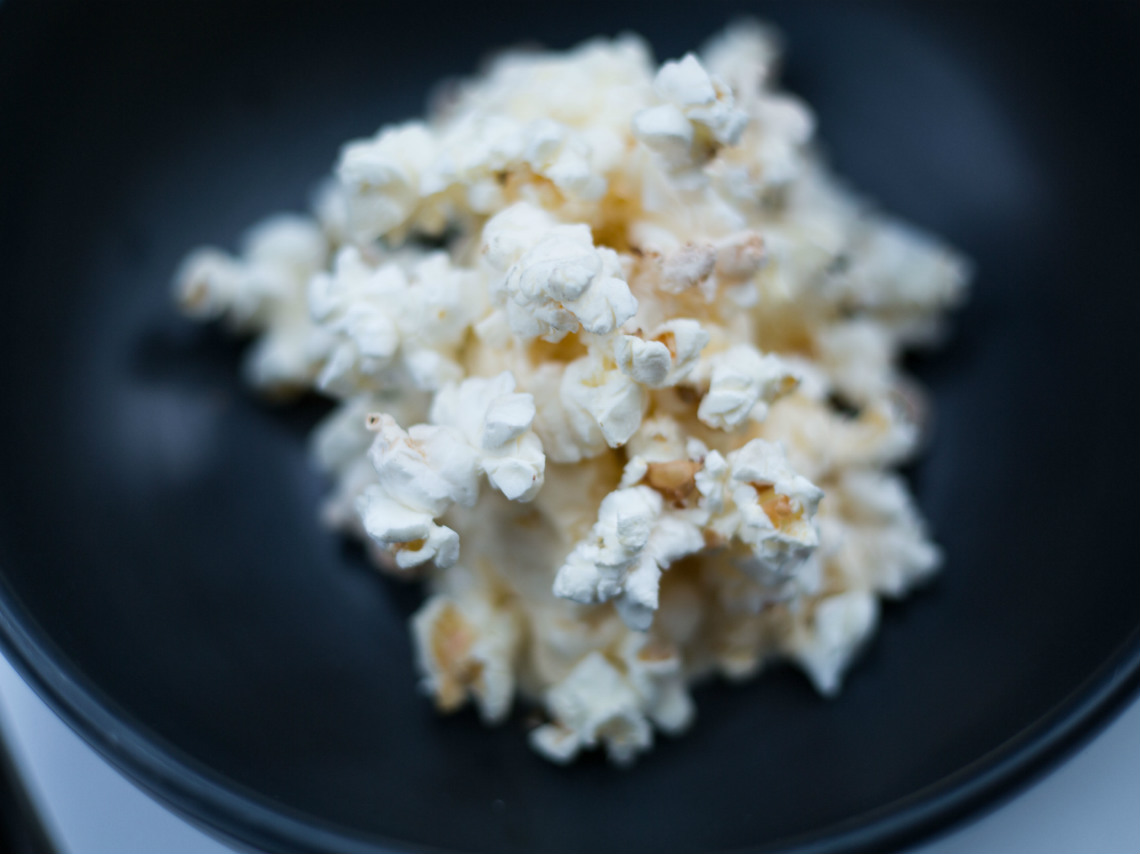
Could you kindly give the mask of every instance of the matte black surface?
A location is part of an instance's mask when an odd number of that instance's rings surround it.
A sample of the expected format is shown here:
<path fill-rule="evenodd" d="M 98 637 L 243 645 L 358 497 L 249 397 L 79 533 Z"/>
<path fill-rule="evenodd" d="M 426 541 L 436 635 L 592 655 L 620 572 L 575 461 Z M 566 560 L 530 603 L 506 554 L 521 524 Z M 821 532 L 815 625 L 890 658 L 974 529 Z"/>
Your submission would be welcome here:
<path fill-rule="evenodd" d="M 991 799 L 1059 753 L 1114 707 L 1140 674 L 1140 583 L 1136 555 L 1140 203 L 1139 14 L 1135 3 L 938 5 L 852 4 L 520 4 L 70 3 L 5 1 L 0 6 L 0 621 L 7 649 L 36 685 L 89 739 L 177 807 L 251 844 L 296 851 L 434 847 L 467 851 L 567 851 L 882 850 L 927 832 Z M 439 720 L 417 692 L 405 622 L 420 594 L 373 574 L 358 551 L 318 527 L 315 511 L 323 485 L 307 463 L 303 437 L 323 407 L 277 408 L 257 401 L 238 380 L 239 346 L 178 318 L 169 301 L 169 277 L 185 250 L 207 241 L 233 246 L 244 228 L 273 209 L 301 209 L 343 140 L 417 113 L 438 78 L 471 70 L 487 50 L 529 38 L 562 48 L 596 32 L 642 30 L 663 58 L 681 54 L 745 8 L 767 15 L 789 36 L 788 83 L 819 110 L 822 137 L 838 171 L 887 208 L 944 236 L 977 262 L 975 291 L 947 348 L 914 364 L 933 391 L 937 435 L 913 474 L 920 502 L 949 558 L 937 583 L 886 614 L 885 626 L 836 701 L 820 700 L 800 675 L 780 669 L 743 688 L 712 684 L 698 691 L 699 724 L 623 772 L 592 759 L 562 770 L 530 753 L 517 719 L 486 732 L 471 713 Z"/>

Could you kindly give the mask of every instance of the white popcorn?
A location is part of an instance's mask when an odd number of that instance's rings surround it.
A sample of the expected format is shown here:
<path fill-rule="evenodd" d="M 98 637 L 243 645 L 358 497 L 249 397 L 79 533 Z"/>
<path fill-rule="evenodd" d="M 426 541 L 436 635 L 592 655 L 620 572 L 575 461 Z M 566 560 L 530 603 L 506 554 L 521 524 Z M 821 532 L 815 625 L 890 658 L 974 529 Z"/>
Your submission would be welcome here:
<path fill-rule="evenodd" d="M 379 400 L 371 395 L 362 395 L 345 401 L 318 425 L 311 437 L 310 445 L 312 456 L 320 469 L 334 480 L 334 489 L 326 499 L 322 511 L 323 520 L 332 527 L 363 535 L 363 530 L 356 509 L 356 502 L 365 489 L 376 484 L 376 472 L 366 455 L 374 437 L 367 427 L 368 415 L 378 409 Z"/>
<path fill-rule="evenodd" d="M 586 538 L 580 542 L 570 554 L 556 576 L 553 589 L 556 596 L 582 603 L 613 600 L 622 619 L 633 628 L 644 630 L 650 625 L 658 605 L 658 594 L 661 571 L 680 558 L 699 551 L 704 544 L 699 528 L 691 522 L 662 515 L 663 499 L 658 492 L 646 485 L 616 490 L 602 501 L 597 522 Z"/>
<path fill-rule="evenodd" d="M 717 75 L 729 85 L 738 99 L 747 103 L 762 95 L 766 87 L 773 85 L 773 75 L 781 50 L 780 34 L 753 21 L 745 20 L 738 22 L 713 38 L 700 51 L 703 63 L 710 73 Z"/>
<path fill-rule="evenodd" d="M 433 423 L 451 427 L 474 451 L 478 459 L 478 467 L 488 478 L 489 482 L 509 499 L 526 502 L 532 500 L 542 486 L 545 467 L 545 458 L 540 440 L 531 429 L 536 410 L 532 395 L 514 393 L 515 381 L 510 373 L 505 372 L 491 379 L 469 378 L 459 385 L 451 385 L 440 390 L 433 403 L 430 416 Z"/>
<path fill-rule="evenodd" d="M 617 367 L 608 367 L 603 359 L 587 356 L 570 363 L 563 372 L 560 389 L 564 417 L 580 437 L 598 433 L 611 448 L 624 445 L 639 426 L 647 400 L 645 389 Z"/>
<path fill-rule="evenodd" d="M 569 762 L 583 749 L 603 743 L 612 761 L 626 765 L 640 752 L 652 746 L 652 724 L 671 734 L 679 733 L 690 725 L 694 716 L 693 704 L 686 688 L 682 665 L 676 648 L 667 643 L 647 639 L 644 635 L 630 634 L 621 642 L 618 654 L 624 667 L 625 676 L 597 652 L 590 653 L 563 679 L 548 692 L 545 705 L 554 721 L 531 732 L 532 745 L 558 764 Z"/>
<path fill-rule="evenodd" d="M 838 691 L 841 677 L 852 659 L 874 630 L 878 619 L 878 605 L 874 595 L 864 591 L 853 591 L 823 598 L 816 603 L 809 625 L 798 627 L 788 653 L 804 668 L 821 694 L 832 695 Z"/>
<path fill-rule="evenodd" d="M 386 376 L 399 369 L 408 375 L 416 388 L 431 391 L 462 378 L 463 372 L 453 357 L 469 327 L 486 311 L 485 296 L 481 293 L 479 272 L 456 269 L 443 252 L 430 253 L 405 264 L 396 259 L 373 267 L 357 248 L 349 246 L 337 253 L 333 273 L 314 275 L 309 290 L 309 305 L 312 316 L 328 334 L 328 357 L 317 384 L 330 394 L 343 395 L 383 388 Z"/>
<path fill-rule="evenodd" d="M 584 225 L 559 225 L 545 212 L 522 202 L 491 219 L 484 230 L 484 252 L 489 265 L 505 274 L 499 289 L 512 331 L 525 338 L 541 337 L 552 342 L 582 328 L 596 334 L 609 334 L 632 316 L 638 306 L 622 276 L 621 264 L 615 251 L 605 248 L 595 248 L 589 228 Z"/>
<path fill-rule="evenodd" d="M 429 129 L 419 122 L 411 122 L 404 125 L 384 129 L 372 140 L 351 143 L 343 150 L 337 169 L 338 178 L 346 190 L 347 214 L 349 232 L 356 241 L 367 242 L 384 235 L 405 223 L 418 204 L 420 175 L 429 164 L 435 150 L 435 139 Z"/>
<path fill-rule="evenodd" d="M 268 220 L 251 230 L 244 240 L 241 256 L 236 258 L 216 249 L 204 248 L 189 255 L 175 276 L 177 296 L 184 311 L 192 317 L 208 320 L 224 318 L 238 331 L 261 333 L 258 340 L 246 358 L 245 375 L 253 385 L 281 393 L 299 389 L 311 382 L 320 360 L 320 342 L 305 306 L 305 291 L 310 277 L 324 266 L 329 244 L 317 225 L 308 218 L 281 215 Z"/>
<path fill-rule="evenodd" d="M 379 484 L 366 489 L 357 503 L 366 533 L 380 545 L 393 550 L 396 564 L 400 569 L 408 569 L 432 561 L 442 568 L 453 565 L 458 557 L 458 535 L 451 529 L 433 522 L 454 503 L 473 504 L 478 494 L 478 453 L 446 427 L 418 424 L 405 432 L 389 415 L 375 416 L 372 428 L 378 433 L 368 454 L 378 474 Z"/>
<path fill-rule="evenodd" d="M 595 652 L 584 658 L 569 676 L 550 690 L 546 697 L 546 707 L 556 722 L 540 727 L 532 732 L 531 740 L 536 749 L 555 762 L 564 763 L 570 761 L 583 749 L 603 744 L 612 760 L 619 764 L 627 764 L 640 752 L 649 748 L 653 742 L 652 728 L 641 709 L 641 703 L 634 689 L 604 657 Z"/>
<path fill-rule="evenodd" d="M 835 389 L 853 403 L 861 404 L 883 399 L 895 383 L 890 337 L 880 325 L 871 320 L 855 320 L 834 325 L 822 330 L 817 338 L 820 365 L 828 374 Z"/>
<path fill-rule="evenodd" d="M 660 495 L 648 487 L 633 487 L 612 492 L 601 503 L 598 520 L 588 537 L 570 554 L 555 580 L 554 591 L 556 595 L 584 603 L 612 598 L 624 588 L 626 574 L 649 558 L 644 553 L 656 520 L 664 506 Z"/>
<path fill-rule="evenodd" d="M 795 375 L 777 356 L 762 355 L 750 345 L 738 345 L 709 359 L 709 390 L 701 402 L 697 414 L 701 421 L 710 426 L 728 430 L 738 427 L 749 417 L 761 422 L 767 415 L 768 405 L 778 397 L 794 389 L 797 382 Z"/>
<path fill-rule="evenodd" d="M 661 154 L 669 165 L 674 168 L 691 164 L 693 143 L 702 133 L 718 144 L 731 145 L 738 141 L 749 119 L 748 113 L 736 108 L 733 94 L 723 80 L 707 72 L 694 54 L 688 54 L 680 62 L 665 62 L 654 80 L 654 90 L 663 103 L 638 113 L 634 118 L 633 131 L 640 141 Z"/>
<path fill-rule="evenodd" d="M 536 410 L 533 428 L 550 460 L 556 463 L 574 463 L 595 457 L 604 452 L 608 446 L 596 419 L 590 412 L 588 396 L 590 392 L 580 387 L 581 367 L 575 369 L 566 380 L 567 366 L 561 364 L 544 364 L 537 369 L 529 379 Z M 638 385 L 624 378 L 621 386 L 637 396 L 636 404 L 639 410 L 642 404 Z M 577 403 L 580 398 L 587 398 L 584 406 Z"/>
<path fill-rule="evenodd" d="M 868 471 L 851 470 L 845 473 L 833 490 L 843 509 L 842 521 L 834 521 L 834 537 L 838 541 L 832 563 L 849 585 L 894 598 L 900 597 L 916 584 L 928 578 L 941 564 L 942 554 L 929 540 L 924 525 L 903 483 L 896 477 Z"/>
<path fill-rule="evenodd" d="M 491 484 L 510 500 L 531 501 L 543 484 L 545 461 L 540 441 L 530 429 L 536 411 L 530 395 L 513 393 L 515 379 L 507 372 L 488 380 L 473 378 L 441 389 L 433 401 L 430 416 L 432 424 L 415 424 L 406 432 L 387 414 L 372 416 L 371 428 L 378 433 L 369 453 L 380 483 L 365 489 L 359 503 L 365 531 L 380 545 L 394 549 L 396 566 L 403 569 L 419 566 L 431 560 L 444 569 L 458 559 L 459 538 L 453 530 L 434 522 L 455 503 L 471 507 L 478 496 L 478 474 L 485 474 Z"/>
<path fill-rule="evenodd" d="M 626 450 L 629 457 L 623 476 L 623 485 L 635 460 L 643 460 L 646 467 L 629 485 L 637 482 L 646 473 L 648 462 L 663 462 L 671 460 L 685 459 L 687 455 L 686 439 L 676 419 L 665 415 L 656 415 L 642 421 L 641 425 L 626 445 Z M 703 457 L 708 448 L 698 448 L 694 458 Z"/>
<path fill-rule="evenodd" d="M 693 126 L 687 117 L 676 105 L 667 103 L 654 107 L 648 108 L 636 114 L 633 119 L 633 130 L 636 137 L 646 145 L 661 155 L 671 168 L 679 168 L 690 164 L 694 133 Z"/>
<path fill-rule="evenodd" d="M 637 383 L 651 387 L 658 387 L 664 385 L 672 367 L 672 357 L 668 348 L 663 342 L 655 340 L 647 341 L 634 335 L 622 335 L 617 345 L 616 359 L 622 371 Z"/>
<path fill-rule="evenodd" d="M 538 706 L 546 718 L 529 736 L 537 751 L 559 763 L 596 748 L 623 765 L 654 745 L 654 732 L 681 733 L 696 717 L 688 686 L 709 674 L 743 680 L 776 659 L 796 663 L 822 694 L 831 695 L 875 628 L 880 598 L 898 598 L 939 569 L 942 557 L 895 466 L 914 456 L 925 411 L 899 367 L 903 346 L 935 342 L 945 310 L 961 300 L 969 266 L 936 241 L 877 213 L 830 174 L 813 146 L 814 118 L 806 105 L 778 89 L 779 39 L 757 24 L 732 27 L 700 52 L 658 66 L 639 38 L 595 39 L 568 52 L 502 52 L 475 78 L 442 88 L 427 117 L 348 143 L 313 201 L 313 216 L 277 216 L 251 231 L 237 255 L 206 248 L 187 257 L 175 280 L 184 313 L 253 335 L 244 370 L 251 383 L 271 393 L 317 391 L 337 402 L 312 435 L 311 453 L 331 485 L 319 513 L 327 525 L 361 539 L 379 569 L 423 579 L 431 593 L 411 623 L 422 688 L 445 713 L 472 701 L 488 724 L 506 720 L 516 700 Z"/>
<path fill-rule="evenodd" d="M 725 457 L 714 451 L 706 454 L 698 442 L 691 456 L 701 458 L 654 462 L 635 455 L 627 465 L 619 489 L 602 499 L 597 523 L 569 554 L 554 580 L 554 595 L 582 603 L 614 601 L 619 614 L 632 629 L 648 629 L 657 610 L 661 573 L 676 561 L 706 548 L 706 533 L 721 542 L 738 541 L 748 552 L 738 566 L 770 587 L 786 582 L 820 542 L 814 516 L 823 492 L 790 468 L 780 447 L 757 439 Z M 666 498 L 676 510 L 666 510 Z"/>
<path fill-rule="evenodd" d="M 615 343 L 613 357 L 621 371 L 639 384 L 652 388 L 674 386 L 687 380 L 697 366 L 699 354 L 710 338 L 697 321 L 684 318 L 677 318 L 657 327 L 649 339 L 634 335 L 621 335 Z"/>
<path fill-rule="evenodd" d="M 940 312 L 960 301 L 969 269 L 965 262 L 916 229 L 892 220 L 882 220 L 876 228 L 859 234 L 858 252 L 852 252 L 845 267 L 828 279 L 829 296 L 861 309 L 890 328 L 896 341 L 907 343 L 927 343 L 936 339 L 940 328 L 937 322 Z"/>
<path fill-rule="evenodd" d="M 646 715 L 659 728 L 669 734 L 676 734 L 689 727 L 695 715 L 695 708 L 687 689 L 683 665 L 679 651 L 673 644 L 638 633 L 630 633 L 625 638 L 620 647 L 621 659 L 625 665 L 628 680 L 638 695 Z"/>

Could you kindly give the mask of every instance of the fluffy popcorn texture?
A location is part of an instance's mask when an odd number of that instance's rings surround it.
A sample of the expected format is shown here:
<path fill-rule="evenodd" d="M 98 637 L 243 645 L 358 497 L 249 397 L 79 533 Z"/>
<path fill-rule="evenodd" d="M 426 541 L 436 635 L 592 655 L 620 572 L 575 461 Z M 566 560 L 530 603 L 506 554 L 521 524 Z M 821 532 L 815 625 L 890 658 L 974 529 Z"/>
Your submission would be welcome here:
<path fill-rule="evenodd" d="M 811 109 L 778 88 L 779 41 L 758 23 L 729 28 L 703 50 L 657 66 L 639 38 L 596 39 L 564 53 L 502 52 L 479 76 L 443 89 L 429 116 L 345 144 L 310 216 L 277 216 L 252 230 L 235 256 L 211 247 L 191 253 L 176 276 L 178 301 L 191 318 L 222 321 L 256 338 L 245 365 L 251 383 L 278 396 L 315 389 L 338 404 L 312 436 L 313 457 L 332 485 L 320 515 L 328 525 L 363 539 L 380 570 L 425 580 L 431 594 L 411 623 L 424 690 L 444 712 L 472 702 L 488 723 L 502 722 L 519 700 L 538 707 L 546 719 L 529 734 L 536 751 L 559 763 L 596 748 L 623 765 L 653 745 L 655 733 L 680 734 L 696 717 L 689 687 L 711 675 L 743 680 L 778 660 L 798 665 L 823 695 L 832 695 L 876 627 L 881 597 L 898 598 L 937 571 L 942 558 L 895 467 L 915 453 L 924 406 L 899 367 L 903 347 L 937 342 L 945 312 L 963 296 L 968 267 L 937 241 L 881 214 L 840 186 L 816 152 Z"/>
<path fill-rule="evenodd" d="M 325 333 L 315 326 L 306 306 L 306 291 L 310 278 L 325 266 L 329 243 L 319 226 L 309 218 L 280 214 L 251 229 L 237 258 L 214 248 L 202 248 L 187 257 L 176 275 L 177 297 L 182 308 L 189 316 L 205 320 L 225 319 L 237 331 L 258 333 L 258 340 L 246 357 L 245 374 L 251 384 L 271 393 L 287 393 L 310 385 L 321 362 Z"/>
<path fill-rule="evenodd" d="M 554 342 L 582 329 L 595 334 L 610 334 L 634 315 L 638 305 L 622 276 L 621 262 L 616 252 L 608 248 L 595 248 L 589 226 L 558 224 L 550 215 L 528 203 L 520 202 L 497 214 L 485 225 L 483 251 L 487 264 L 500 275 L 494 292 L 514 334 L 523 339 L 539 337 Z"/>

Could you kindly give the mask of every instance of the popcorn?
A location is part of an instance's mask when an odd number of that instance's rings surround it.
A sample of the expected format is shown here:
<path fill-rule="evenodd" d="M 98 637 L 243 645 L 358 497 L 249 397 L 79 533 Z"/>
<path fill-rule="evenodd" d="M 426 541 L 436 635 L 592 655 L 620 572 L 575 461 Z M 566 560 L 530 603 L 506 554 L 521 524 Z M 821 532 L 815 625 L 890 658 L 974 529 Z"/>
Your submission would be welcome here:
<path fill-rule="evenodd" d="M 511 500 L 531 501 L 543 484 L 545 461 L 540 441 L 530 429 L 536 411 L 530 395 L 513 393 L 515 379 L 507 372 L 489 380 L 470 378 L 461 384 L 444 387 L 434 398 L 430 415 L 433 424 L 416 424 L 405 432 L 389 414 L 369 415 L 369 427 L 378 434 L 368 454 L 380 479 L 378 485 L 365 488 L 358 505 L 366 533 L 379 544 L 394 550 L 396 565 L 403 570 L 431 561 L 444 568 L 453 565 L 458 557 L 459 540 L 454 530 L 433 522 L 455 503 L 472 506 L 478 494 L 478 474 L 485 474 L 491 484 Z"/>
<path fill-rule="evenodd" d="M 903 347 L 937 340 L 944 312 L 962 299 L 969 266 L 933 239 L 882 215 L 844 190 L 813 149 L 814 119 L 808 107 L 778 89 L 779 40 L 757 24 L 735 25 L 700 52 L 657 66 L 638 38 L 596 39 L 565 53 L 503 52 L 477 77 L 442 90 L 427 119 L 391 126 L 345 145 L 309 216 L 276 216 L 250 232 L 237 255 L 209 247 L 190 254 L 176 276 L 177 298 L 190 317 L 221 321 L 255 338 L 244 369 L 251 383 L 274 394 L 312 389 L 337 401 L 311 437 L 312 458 L 331 484 L 320 517 L 331 527 L 362 539 L 381 571 L 423 579 L 429 595 L 410 625 L 423 689 L 444 713 L 472 702 L 488 724 L 504 721 L 517 701 L 537 706 L 546 719 L 529 734 L 535 750 L 558 763 L 597 748 L 622 765 L 653 746 L 655 731 L 678 735 L 696 718 L 688 686 L 703 677 L 749 678 L 777 659 L 798 664 L 822 695 L 831 695 L 875 630 L 881 597 L 899 598 L 937 571 L 942 559 L 903 481 L 890 470 L 916 452 L 923 414 L 899 366 Z"/>
<path fill-rule="evenodd" d="M 645 389 L 633 379 L 616 367 L 608 367 L 606 359 L 589 356 L 570 362 L 563 374 L 560 390 L 566 419 L 576 425 L 579 436 L 597 431 L 609 447 L 618 447 L 624 444 L 638 427 L 648 400 Z"/>
<path fill-rule="evenodd" d="M 653 740 L 652 728 L 641 709 L 639 697 L 627 680 L 598 652 L 592 652 L 584 658 L 568 677 L 551 689 L 546 696 L 546 707 L 557 723 L 542 726 L 532 732 L 531 743 L 539 752 L 558 763 L 568 763 L 583 749 L 603 743 L 611 760 L 618 764 L 628 764 L 640 752 L 649 748 Z"/>
<path fill-rule="evenodd" d="M 680 62 L 666 62 L 661 68 L 654 81 L 654 90 L 661 99 L 680 108 L 690 121 L 707 129 L 716 141 L 729 146 L 736 142 L 748 121 L 748 115 L 735 107 L 732 92 L 722 80 L 708 73 L 694 54 L 687 54 Z"/>
<path fill-rule="evenodd" d="M 261 333 L 258 341 L 246 358 L 245 374 L 250 383 L 271 392 L 286 393 L 308 385 L 319 362 L 320 339 L 305 308 L 304 291 L 310 277 L 324 266 L 329 244 L 317 226 L 307 218 L 282 215 L 265 221 L 247 234 L 239 259 L 215 249 L 202 248 L 186 258 L 175 277 L 178 302 L 189 316 L 205 320 L 225 319 L 237 330 Z"/>
<path fill-rule="evenodd" d="M 677 385 L 687 379 L 697 365 L 697 358 L 710 337 L 694 319 L 678 318 L 658 326 L 649 339 L 634 335 L 622 335 L 615 343 L 613 357 L 621 371 L 641 385 L 653 388 Z"/>
<path fill-rule="evenodd" d="M 708 426 L 728 430 L 738 427 L 750 416 L 760 422 L 766 417 L 770 402 L 794 389 L 797 381 L 795 376 L 778 357 L 761 355 L 756 349 L 748 345 L 738 345 L 729 350 L 708 359 L 709 390 L 701 402 L 697 414 L 699 419 Z"/>
<path fill-rule="evenodd" d="M 942 562 L 941 551 L 929 540 L 924 524 L 900 478 L 868 471 L 850 470 L 845 473 L 833 489 L 843 510 L 842 521 L 836 520 L 834 537 L 839 540 L 831 563 L 850 586 L 897 598 L 935 572 Z"/>
<path fill-rule="evenodd" d="M 383 129 L 373 140 L 352 143 L 344 147 L 336 171 L 341 184 L 345 188 L 349 229 L 354 240 L 366 242 L 384 235 L 405 223 L 412 214 L 419 200 L 420 175 L 428 166 L 436 146 L 432 133 L 421 122 L 411 122 L 404 125 Z"/>
<path fill-rule="evenodd" d="M 542 486 L 545 464 L 541 442 L 531 429 L 536 411 L 533 396 L 514 392 L 515 381 L 511 373 L 505 372 L 491 379 L 469 378 L 459 385 L 446 386 L 436 395 L 431 410 L 432 423 L 450 426 L 474 451 L 478 458 L 477 466 L 488 478 L 489 482 L 509 499 L 525 502 L 532 500 Z"/>
<path fill-rule="evenodd" d="M 738 22 L 713 38 L 701 51 L 704 64 L 711 74 L 718 75 L 732 89 L 738 100 L 748 103 L 759 99 L 774 82 L 773 77 L 782 47 L 778 33 L 752 20 L 743 20 Z"/>
<path fill-rule="evenodd" d="M 823 598 L 817 602 L 809 622 L 798 625 L 788 651 L 793 659 L 802 666 L 817 688 L 824 695 L 834 695 L 839 689 L 841 675 L 857 652 L 873 632 L 878 620 L 878 606 L 876 598 L 866 591 L 853 591 Z"/>
<path fill-rule="evenodd" d="M 423 255 L 404 263 L 394 259 L 373 267 L 358 248 L 349 246 L 337 253 L 332 274 L 318 273 L 309 284 L 309 309 L 314 320 L 328 333 L 328 354 L 316 384 L 329 394 L 344 395 L 386 387 L 386 378 L 398 370 L 406 373 L 415 387 L 431 392 L 463 377 L 463 371 L 455 359 L 457 347 L 473 322 L 485 312 L 485 299 L 480 292 L 478 272 L 456 269 L 444 252 Z"/>
<path fill-rule="evenodd" d="M 380 414 L 369 425 L 378 434 L 368 454 L 380 482 L 366 489 L 358 501 L 358 508 L 366 533 L 380 545 L 392 550 L 399 569 L 409 569 L 431 561 L 443 568 L 453 565 L 458 557 L 458 536 L 455 531 L 433 521 L 454 503 L 474 504 L 478 489 L 476 452 L 465 443 L 457 442 L 451 430 L 431 425 L 415 425 L 406 432 L 388 415 Z"/>
<path fill-rule="evenodd" d="M 661 497 L 649 487 L 634 487 L 613 492 L 602 501 L 598 521 L 587 538 L 575 547 L 556 576 L 553 589 L 556 596 L 583 603 L 618 599 L 619 614 L 635 628 L 647 629 L 657 604 L 660 567 L 649 547 L 663 504 Z M 693 549 L 700 549 L 699 531 Z"/>
<path fill-rule="evenodd" d="M 442 711 L 452 711 L 460 707 L 468 697 L 473 697 L 484 720 L 490 723 L 500 721 L 508 715 L 514 694 L 514 662 L 521 639 L 518 616 L 476 592 L 456 600 L 443 595 L 433 596 L 414 616 L 413 625 L 424 689 L 433 696 Z"/>
<path fill-rule="evenodd" d="M 620 616 L 632 629 L 645 630 L 651 625 L 657 608 L 661 573 L 676 561 L 705 549 L 710 540 L 726 545 L 735 540 L 747 551 L 736 561 L 741 569 L 772 587 L 786 581 L 820 542 L 813 520 L 823 492 L 790 468 L 780 447 L 757 438 L 725 457 L 696 443 L 689 458 L 650 462 L 637 455 L 629 459 L 619 488 L 602 499 L 597 522 L 568 556 L 554 579 L 554 595 L 582 603 L 613 600 Z"/>
<path fill-rule="evenodd" d="M 589 228 L 584 225 L 557 225 L 549 215 L 528 204 L 521 203 L 492 218 L 484 230 L 484 250 L 487 261 L 496 271 L 505 271 L 505 277 L 497 290 L 504 305 L 511 328 L 518 336 L 556 341 L 582 328 L 597 335 L 612 332 L 636 313 L 637 303 L 622 277 L 621 265 L 616 252 L 607 248 L 595 249 Z"/>
<path fill-rule="evenodd" d="M 741 566 L 752 574 L 780 578 L 788 576 L 818 544 L 820 538 L 812 520 L 824 492 L 790 467 L 781 447 L 756 438 L 726 457 L 727 477 L 718 478 L 723 494 L 709 493 L 699 480 L 697 485 L 710 504 L 721 509 L 711 527 L 722 536 L 732 535 L 751 548 L 751 558 Z"/>
<path fill-rule="evenodd" d="M 736 108 L 732 92 L 723 80 L 707 72 L 694 54 L 687 54 L 680 62 L 666 62 L 655 77 L 653 89 L 663 104 L 638 112 L 633 119 L 633 133 L 640 141 L 663 156 L 669 167 L 678 168 L 691 165 L 700 155 L 693 151 L 694 143 L 706 139 L 720 145 L 732 145 L 738 141 L 749 119 L 748 113 Z"/>

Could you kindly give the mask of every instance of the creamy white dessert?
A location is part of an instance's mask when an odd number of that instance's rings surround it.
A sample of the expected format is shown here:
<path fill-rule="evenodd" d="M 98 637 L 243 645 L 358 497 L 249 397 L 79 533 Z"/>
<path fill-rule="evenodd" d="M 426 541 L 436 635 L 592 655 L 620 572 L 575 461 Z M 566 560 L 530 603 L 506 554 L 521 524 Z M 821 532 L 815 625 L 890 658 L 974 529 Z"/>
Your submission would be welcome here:
<path fill-rule="evenodd" d="M 483 75 L 449 87 L 425 120 L 384 127 L 373 137 L 347 143 L 310 216 L 277 216 L 255 227 L 236 256 L 210 247 L 190 254 L 176 277 L 180 304 L 191 317 L 225 320 L 256 338 L 244 365 L 251 384 L 275 395 L 314 389 L 339 403 L 313 437 L 313 456 L 332 484 L 322 515 L 329 525 L 365 539 L 380 570 L 426 582 L 431 595 L 411 622 L 424 689 L 445 712 L 472 701 L 487 722 L 501 722 L 519 699 L 540 706 L 547 720 L 529 733 L 535 749 L 558 763 L 598 746 L 621 764 L 652 746 L 655 730 L 677 734 L 695 717 L 689 686 L 705 676 L 749 679 L 772 661 L 793 661 L 828 696 L 876 627 L 880 597 L 899 597 L 939 568 L 940 555 L 895 468 L 914 453 L 919 435 L 913 386 L 898 371 L 901 350 L 936 341 L 942 316 L 964 294 L 966 264 L 933 239 L 877 212 L 837 183 L 813 147 L 814 118 L 805 104 L 776 88 L 777 39 L 757 24 L 733 26 L 698 53 L 657 66 L 640 38 L 597 39 L 565 53 L 510 52 L 499 55 Z"/>

